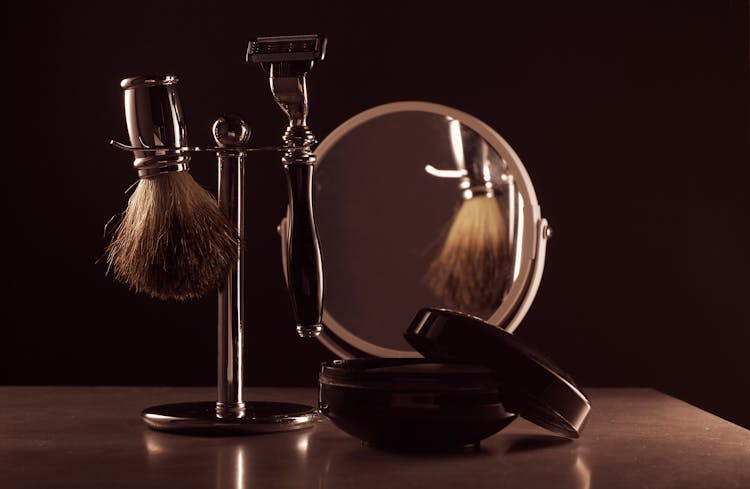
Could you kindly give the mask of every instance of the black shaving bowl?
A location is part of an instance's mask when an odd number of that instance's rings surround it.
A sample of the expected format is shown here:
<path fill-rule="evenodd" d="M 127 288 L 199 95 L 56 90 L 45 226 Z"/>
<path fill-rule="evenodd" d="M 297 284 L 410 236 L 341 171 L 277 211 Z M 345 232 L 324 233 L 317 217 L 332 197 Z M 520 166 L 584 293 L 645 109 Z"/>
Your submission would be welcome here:
<path fill-rule="evenodd" d="M 417 449 L 450 449 L 474 445 L 504 428 L 516 418 L 516 414 L 508 412 L 501 399 L 501 392 L 489 368 L 467 364 L 438 363 L 424 359 L 354 359 L 325 362 L 321 367 L 320 380 L 320 410 L 339 428 L 369 445 L 390 448 Z"/>

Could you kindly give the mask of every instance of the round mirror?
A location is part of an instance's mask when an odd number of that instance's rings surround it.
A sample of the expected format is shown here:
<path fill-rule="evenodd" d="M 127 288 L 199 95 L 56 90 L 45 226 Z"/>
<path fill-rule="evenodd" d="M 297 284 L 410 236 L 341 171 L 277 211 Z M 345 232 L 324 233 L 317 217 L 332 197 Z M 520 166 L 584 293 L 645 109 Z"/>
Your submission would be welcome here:
<path fill-rule="evenodd" d="M 343 358 L 367 356 L 388 357 L 419 357 L 401 336 L 421 307 L 443 307 L 475 315 L 512 332 L 519 324 L 534 297 L 542 272 L 546 239 L 550 233 L 540 211 L 531 181 L 518 156 L 501 136 L 480 120 L 449 107 L 424 102 L 399 102 L 372 108 L 343 123 L 318 146 L 315 209 L 324 261 L 325 291 L 324 333 L 319 338 L 330 349 Z"/>

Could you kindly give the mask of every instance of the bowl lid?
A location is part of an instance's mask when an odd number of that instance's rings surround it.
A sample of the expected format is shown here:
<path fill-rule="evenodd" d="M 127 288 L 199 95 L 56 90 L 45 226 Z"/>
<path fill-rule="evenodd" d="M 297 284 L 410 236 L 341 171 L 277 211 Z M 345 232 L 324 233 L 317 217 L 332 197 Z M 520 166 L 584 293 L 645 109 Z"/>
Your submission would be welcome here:
<path fill-rule="evenodd" d="M 488 367 L 494 372 L 506 396 L 507 407 L 537 425 L 571 438 L 578 438 L 591 408 L 588 400 L 567 374 L 508 332 L 476 317 L 444 309 L 426 308 L 419 311 L 404 335 L 406 340 L 425 357 L 434 361 L 457 362 L 469 362 Z"/>

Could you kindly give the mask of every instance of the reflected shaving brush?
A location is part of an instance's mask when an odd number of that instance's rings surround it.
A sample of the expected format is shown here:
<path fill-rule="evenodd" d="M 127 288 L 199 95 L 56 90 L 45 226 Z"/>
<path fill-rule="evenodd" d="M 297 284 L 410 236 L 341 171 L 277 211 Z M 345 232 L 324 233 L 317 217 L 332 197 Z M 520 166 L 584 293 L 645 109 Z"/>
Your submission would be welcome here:
<path fill-rule="evenodd" d="M 509 280 L 510 270 L 510 249 L 508 227 L 500 205 L 498 186 L 493 182 L 488 145 L 480 136 L 467 128 L 463 128 L 456 119 L 450 122 L 452 148 L 461 179 L 460 187 L 463 199 L 455 213 L 441 250 L 431 265 L 428 274 L 428 281 L 431 288 L 450 308 L 480 316 L 489 315 L 500 303 Z"/>
<path fill-rule="evenodd" d="M 197 183 L 188 172 L 190 156 L 186 150 L 186 128 L 176 88 L 177 78 L 170 75 L 159 76 L 142 76 L 125 79 L 121 83 L 124 93 L 126 118 L 131 145 L 136 148 L 134 166 L 138 172 L 139 182 L 106 250 L 107 260 L 115 279 L 130 286 L 135 291 L 157 299 L 183 301 L 200 297 L 224 283 L 229 270 L 236 262 L 239 249 L 238 232 L 221 212 L 214 197 Z"/>

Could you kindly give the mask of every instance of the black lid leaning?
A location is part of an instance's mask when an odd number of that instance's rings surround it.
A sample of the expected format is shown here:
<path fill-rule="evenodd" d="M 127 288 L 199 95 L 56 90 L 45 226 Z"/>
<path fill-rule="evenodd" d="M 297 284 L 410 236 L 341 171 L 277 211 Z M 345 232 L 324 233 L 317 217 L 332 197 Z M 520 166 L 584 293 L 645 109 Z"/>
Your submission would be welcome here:
<path fill-rule="evenodd" d="M 495 372 L 507 398 L 508 407 L 533 423 L 571 438 L 578 437 L 590 410 L 590 402 L 567 375 L 511 334 L 478 318 L 450 310 L 426 308 L 419 311 L 404 335 L 407 341 L 426 358 L 436 361 L 451 362 L 468 362 L 488 367 Z"/>

